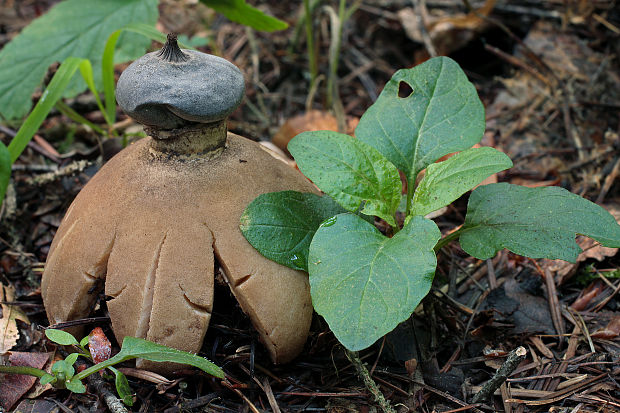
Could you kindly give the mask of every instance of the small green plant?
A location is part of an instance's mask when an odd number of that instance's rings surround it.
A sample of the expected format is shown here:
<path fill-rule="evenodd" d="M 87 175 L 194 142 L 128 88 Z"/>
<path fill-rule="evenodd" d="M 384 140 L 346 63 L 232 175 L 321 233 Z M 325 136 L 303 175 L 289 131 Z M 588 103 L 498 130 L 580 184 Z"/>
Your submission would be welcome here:
<path fill-rule="evenodd" d="M 92 374 L 104 369 L 109 369 L 114 373 L 117 392 L 124 403 L 130 406 L 133 405 L 132 392 L 127 379 L 123 373 L 112 366 L 132 359 L 139 358 L 156 362 L 170 362 L 190 365 L 199 368 L 209 374 L 224 379 L 224 372 L 217 366 L 205 358 L 142 339 L 131 337 L 125 337 L 120 351 L 115 356 L 94 365 L 76 374 L 73 365 L 80 356 L 93 360 L 88 349 L 89 336 L 84 337 L 79 343 L 74 336 L 62 330 L 48 329 L 44 332 L 51 341 L 64 346 L 72 346 L 78 351 L 71 354 L 64 359 L 54 363 L 51 369 L 51 374 L 37 368 L 18 366 L 0 366 L 0 373 L 32 375 L 40 379 L 41 384 L 51 383 L 57 389 L 67 389 L 75 393 L 83 393 L 87 390 L 81 381 Z"/>
<path fill-rule="evenodd" d="M 504 248 L 518 254 L 534 258 L 560 259 L 575 262 L 580 250 L 575 241 L 575 234 L 586 235 L 610 247 L 620 247 L 620 227 L 605 209 L 559 187 L 529 188 L 503 183 L 480 186 L 470 195 L 465 222 L 459 229 L 443 238 L 436 224 L 423 216 L 451 203 L 492 174 L 510 168 L 513 164 L 506 155 L 492 148 L 470 148 L 481 140 L 485 126 L 484 109 L 475 89 L 456 62 L 446 57 L 437 57 L 411 69 L 398 70 L 387 84 L 377 100 L 362 117 L 355 133 L 357 138 L 329 131 L 305 132 L 295 137 L 288 146 L 301 171 L 325 193 L 324 197 L 287 191 L 260 195 L 248 206 L 241 218 L 240 228 L 249 242 L 266 257 L 287 266 L 308 271 L 314 309 L 325 319 L 340 342 L 351 351 L 363 350 L 408 318 L 430 289 L 435 272 L 437 251 L 457 237 L 463 249 L 476 258 L 488 259 Z M 406 175 L 405 218 L 401 229 L 396 213 L 401 203 L 402 186 L 398 170 Z M 390 224 L 389 236 L 384 235 L 367 219 L 374 215 Z M 459 151 L 445 161 L 434 163 L 442 156 Z M 416 186 L 416 178 L 424 168 L 427 172 Z"/>

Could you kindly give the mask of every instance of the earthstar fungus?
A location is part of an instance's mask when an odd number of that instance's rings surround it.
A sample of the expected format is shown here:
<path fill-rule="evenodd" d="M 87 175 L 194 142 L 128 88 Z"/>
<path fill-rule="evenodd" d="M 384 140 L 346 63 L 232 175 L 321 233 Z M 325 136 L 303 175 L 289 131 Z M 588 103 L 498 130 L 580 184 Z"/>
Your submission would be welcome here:
<path fill-rule="evenodd" d="M 291 361 L 303 348 L 311 322 L 312 310 L 307 275 L 264 258 L 245 239 L 239 229 L 239 219 L 246 206 L 259 194 L 283 190 L 316 191 L 300 173 L 274 158 L 254 142 L 226 131 L 226 117 L 239 105 L 244 94 L 244 79 L 238 68 L 224 59 L 192 50 L 180 50 L 174 35 L 169 35 L 165 46 L 158 52 L 149 53 L 133 63 L 122 73 L 117 86 L 117 102 L 127 114 L 145 125 L 149 136 L 127 147 L 103 166 L 78 195 L 68 210 L 52 243 L 42 280 L 41 290 L 50 324 L 89 316 L 100 291 L 104 289 L 114 332 L 119 342 L 126 336 L 140 337 L 190 352 L 199 351 L 210 320 L 213 302 L 214 269 L 217 260 L 232 291 L 242 308 L 250 317 L 273 361 L 277 363 Z M 173 367 L 154 363 L 149 368 L 165 372 Z"/>

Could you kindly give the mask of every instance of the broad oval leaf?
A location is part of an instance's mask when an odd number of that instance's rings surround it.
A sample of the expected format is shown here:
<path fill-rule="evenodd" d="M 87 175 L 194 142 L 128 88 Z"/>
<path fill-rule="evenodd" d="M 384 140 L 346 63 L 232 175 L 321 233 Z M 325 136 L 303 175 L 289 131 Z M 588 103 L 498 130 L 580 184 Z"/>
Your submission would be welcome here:
<path fill-rule="evenodd" d="M 354 351 L 366 348 L 410 316 L 414 309 L 430 290 L 436 265 L 436 259 L 433 249 L 441 234 L 435 223 L 420 216 L 413 217 L 408 224 L 392 238 L 385 237 L 371 224 L 352 214 L 341 214 L 323 223 L 315 235 L 310 246 L 309 269 L 311 292 L 314 307 L 318 314 L 323 316 L 338 339 L 348 349 Z"/>
<path fill-rule="evenodd" d="M 133 399 L 132 395 L 133 393 L 126 377 L 122 372 L 113 367 L 108 367 L 115 375 L 115 385 L 118 395 L 125 405 L 129 406 L 133 406 Z"/>
<path fill-rule="evenodd" d="M 93 63 L 95 83 L 101 85 L 101 60 L 107 37 L 113 32 L 129 23 L 140 22 L 154 25 L 158 17 L 158 0 L 67 0 L 59 3 L 29 25 L 0 51 L 0 113 L 7 119 L 18 118 L 26 114 L 31 106 L 31 94 L 41 83 L 50 64 L 64 60 L 68 57 L 87 58 Z M 138 34 L 127 33 L 122 35 L 116 55 L 116 61 L 125 61 L 141 56 L 151 42 Z M 78 83 L 71 83 L 68 94 L 77 94 L 87 87 L 80 79 Z"/>
<path fill-rule="evenodd" d="M 396 166 L 405 173 L 411 186 L 420 171 L 444 155 L 469 148 L 481 140 L 485 127 L 485 119 L 484 108 L 475 89 L 457 63 L 446 57 L 437 57 L 410 69 L 402 69 L 396 72 L 388 82 L 375 103 L 364 113 L 355 131 L 357 138 L 377 149 Z M 401 81 L 412 89 L 412 93 L 405 97 L 398 97 Z"/>
<path fill-rule="evenodd" d="M 62 345 L 79 345 L 79 344 L 73 335 L 69 333 L 62 330 L 54 329 L 46 329 L 45 332 L 46 337 L 55 343 Z"/>
<path fill-rule="evenodd" d="M 606 247 L 620 247 L 620 227 L 613 216 L 602 207 L 564 189 L 557 187 L 530 188 L 504 183 L 499 183 L 482 186 L 473 191 L 469 201 L 466 219 L 460 238 L 460 244 L 467 253 L 480 259 L 490 258 L 504 247 L 517 254 L 533 258 L 561 259 L 566 261 L 575 262 L 581 250 L 575 241 L 576 234 L 585 235 L 598 241 Z"/>
<path fill-rule="evenodd" d="M 308 251 L 312 238 L 322 221 L 346 211 L 330 197 L 292 191 L 282 191 L 260 195 L 250 203 L 243 213 L 240 220 L 240 227 L 241 231 L 250 244 L 264 256 L 274 261 L 293 269 L 307 271 Z"/>
<path fill-rule="evenodd" d="M 512 162 L 507 155 L 491 147 L 484 147 L 480 148 L 472 148 L 459 153 L 442 162 L 429 165 L 426 169 L 426 174 L 414 191 L 410 215 L 426 215 L 448 205 L 488 177 L 493 174 L 512 167 Z"/>
<path fill-rule="evenodd" d="M 394 215 L 401 198 L 401 183 L 397 169 L 374 148 L 347 135 L 330 131 L 313 131 L 299 134 L 289 142 L 288 149 L 295 159 L 300 170 L 322 190 L 333 198 L 348 211 L 355 212 L 365 202 L 362 212 L 367 215 L 375 215 L 387 221 L 390 225 L 395 226 Z"/>

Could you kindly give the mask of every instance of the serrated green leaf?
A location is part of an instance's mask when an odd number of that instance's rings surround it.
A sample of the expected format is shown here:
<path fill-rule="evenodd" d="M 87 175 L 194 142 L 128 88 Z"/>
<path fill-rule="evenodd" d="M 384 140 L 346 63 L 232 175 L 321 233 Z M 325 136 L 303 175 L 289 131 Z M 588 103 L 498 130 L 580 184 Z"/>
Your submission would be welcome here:
<path fill-rule="evenodd" d="M 408 224 L 392 238 L 385 237 L 371 224 L 353 214 L 341 214 L 323 223 L 312 240 L 308 262 L 312 300 L 315 310 L 324 317 L 340 342 L 348 349 L 354 351 L 366 348 L 410 316 L 415 308 L 430 289 L 435 271 L 436 259 L 433 249 L 441 234 L 435 223 L 420 216 L 413 217 Z"/>
<path fill-rule="evenodd" d="M 250 244 L 264 256 L 274 261 L 293 269 L 307 271 L 308 250 L 313 236 L 322 221 L 346 211 L 330 197 L 292 191 L 282 191 L 272 193 L 262 194 L 251 202 L 242 214 L 240 221 L 240 227 L 241 231 Z"/>
<path fill-rule="evenodd" d="M 4 143 L 0 142 L 0 205 L 2 205 L 9 183 L 11 175 L 12 169 L 11 170 L 12 163 L 10 153 Z"/>
<path fill-rule="evenodd" d="M 405 173 L 412 190 L 416 175 L 423 169 L 444 155 L 469 148 L 481 140 L 485 127 L 484 107 L 478 97 L 476 90 L 457 63 L 446 57 L 436 57 L 411 69 L 404 69 L 397 71 L 386 85 L 376 102 L 364 113 L 355 131 L 357 138 L 379 150 L 384 156 Z M 409 96 L 399 98 L 399 89 L 401 82 L 410 86 L 413 91 Z"/>
<path fill-rule="evenodd" d="M 585 235 L 598 241 L 606 247 L 620 247 L 620 227 L 613 216 L 603 208 L 562 188 L 556 187 L 529 188 L 505 183 L 499 183 L 478 187 L 470 196 L 466 220 L 460 236 L 460 244 L 467 253 L 480 259 L 492 258 L 500 249 L 505 248 L 517 254 L 533 258 L 559 259 L 575 262 L 581 250 L 575 241 L 576 234 Z"/>
<path fill-rule="evenodd" d="M 401 200 L 401 182 L 397 169 L 374 148 L 347 135 L 330 131 L 313 131 L 299 134 L 289 142 L 288 149 L 295 159 L 300 170 L 324 192 L 329 195 L 347 210 L 353 212 L 357 211 L 362 203 L 366 202 L 361 212 L 367 215 L 375 215 L 387 221 L 390 225 L 395 226 L 394 214 Z"/>
<path fill-rule="evenodd" d="M 427 167 L 425 175 L 414 191 L 410 215 L 425 215 L 448 205 L 488 177 L 493 174 L 512 167 L 512 162 L 508 156 L 494 148 L 483 147 L 469 149 L 459 153 L 442 162 L 432 164 Z"/>
<path fill-rule="evenodd" d="M 108 367 L 115 375 L 115 385 L 118 395 L 125 405 L 129 406 L 133 406 L 133 393 L 131 388 L 125 375 L 114 367 Z"/>
<path fill-rule="evenodd" d="M 258 9 L 251 6 L 244 0 L 201 0 L 201 2 L 227 17 L 230 20 L 253 28 L 257 30 L 271 32 L 288 28 L 288 24 L 274 17 L 267 15 Z"/>
<path fill-rule="evenodd" d="M 75 393 L 84 393 L 86 392 L 86 388 L 80 380 L 75 377 L 65 383 L 66 388 L 71 391 Z"/>
<path fill-rule="evenodd" d="M 94 69 L 94 80 L 99 90 L 101 83 L 101 59 L 107 37 L 113 32 L 132 22 L 139 22 L 154 25 L 158 17 L 157 0 L 66 0 L 51 8 L 49 12 L 34 21 L 0 51 L 0 112 L 5 118 L 12 119 L 24 116 L 31 107 L 30 96 L 40 84 L 50 64 L 64 60 L 68 57 L 87 58 L 92 62 Z M 141 56 L 151 42 L 138 34 L 123 34 L 116 55 L 117 63 Z M 69 85 L 66 95 L 74 95 L 84 90 L 87 86 L 80 80 Z"/>
<path fill-rule="evenodd" d="M 199 368 L 209 374 L 219 378 L 224 378 L 224 372 L 217 366 L 205 358 L 186 352 L 138 338 L 126 336 L 123 341 L 121 351 L 114 356 L 87 369 L 77 374 L 76 377 L 82 379 L 93 373 L 130 359 L 140 358 L 151 361 L 158 362 L 170 362 L 190 365 Z"/>
<path fill-rule="evenodd" d="M 61 330 L 53 329 L 46 329 L 45 334 L 47 338 L 56 343 L 62 345 L 80 345 L 77 341 L 74 336 L 67 332 Z"/>

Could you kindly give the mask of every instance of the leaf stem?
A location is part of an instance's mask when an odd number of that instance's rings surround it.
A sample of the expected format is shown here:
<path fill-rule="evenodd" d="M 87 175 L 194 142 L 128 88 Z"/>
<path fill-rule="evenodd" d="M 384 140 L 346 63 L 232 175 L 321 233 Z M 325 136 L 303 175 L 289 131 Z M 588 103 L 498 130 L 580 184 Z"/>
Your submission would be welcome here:
<path fill-rule="evenodd" d="M 358 374 L 362 379 L 366 387 L 372 394 L 384 413 L 395 413 L 395 411 L 388 400 L 386 400 L 384 396 L 371 376 L 368 370 L 359 357 L 358 353 L 345 349 L 348 358 L 354 366 Z"/>
<path fill-rule="evenodd" d="M 464 227 L 462 225 L 459 229 L 448 235 L 442 238 L 436 245 L 434 249 L 435 253 L 436 253 L 442 248 L 460 236 L 464 231 Z"/>
<path fill-rule="evenodd" d="M 25 366 L 8 366 L 0 365 L 0 373 L 10 374 L 14 374 L 27 375 L 34 376 L 39 378 L 43 377 L 46 373 L 46 371 L 36 368 Z"/>

